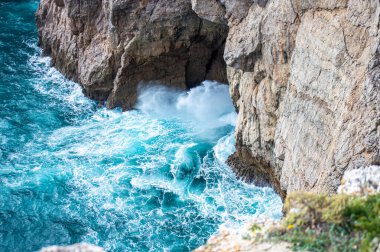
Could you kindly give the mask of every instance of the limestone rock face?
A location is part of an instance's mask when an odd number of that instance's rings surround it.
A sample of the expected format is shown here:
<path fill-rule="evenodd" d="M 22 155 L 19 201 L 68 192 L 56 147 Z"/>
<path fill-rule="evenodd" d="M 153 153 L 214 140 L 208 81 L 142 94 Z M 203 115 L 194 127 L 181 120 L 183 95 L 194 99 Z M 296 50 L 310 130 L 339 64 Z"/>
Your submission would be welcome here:
<path fill-rule="evenodd" d="M 53 0 L 41 0 L 36 16 L 37 24 L 39 32 L 40 44 L 46 53 L 52 56 L 53 64 L 68 77 L 78 82 L 83 86 L 85 94 L 94 99 L 103 101 L 107 99 L 107 106 L 111 108 L 118 106 L 128 109 L 132 107 L 136 100 L 136 90 L 139 83 L 155 81 L 179 88 L 191 87 L 206 79 L 216 80 L 226 82 L 226 69 L 223 59 L 224 44 L 227 33 L 227 26 L 223 24 L 218 24 L 199 18 L 192 9 L 190 0 Z"/>
<path fill-rule="evenodd" d="M 286 192 L 302 190 L 334 193 L 345 171 L 358 167 L 380 164 L 380 39 L 379 28 L 380 4 L 378 0 L 160 0 L 41 0 L 37 15 L 40 43 L 45 52 L 52 56 L 54 65 L 65 74 L 81 84 L 89 97 L 99 100 L 106 100 L 109 108 L 120 106 L 128 110 L 135 104 L 137 86 L 154 80 L 177 88 L 188 88 L 207 78 L 224 82 L 227 74 L 232 99 L 239 113 L 236 131 L 236 153 L 229 158 L 229 162 L 238 175 L 261 184 L 272 184 L 284 198 Z"/>
<path fill-rule="evenodd" d="M 302 0 L 260 1 L 192 0 L 193 8 L 203 19 L 228 24 L 229 30 L 224 55 L 227 66 L 231 95 L 239 113 L 236 132 L 236 153 L 230 157 L 229 162 L 238 174 L 249 180 L 258 180 L 264 183 L 271 183 L 284 197 L 286 192 L 302 190 L 335 193 L 345 170 L 349 170 L 357 167 L 379 163 L 380 113 L 380 67 L 379 20 L 380 10 L 379 1 L 373 0 L 328 0 L 306 1 Z"/>
<path fill-rule="evenodd" d="M 380 194 L 380 166 L 372 165 L 374 166 L 362 167 L 356 169 L 350 170 L 345 172 L 343 177 L 342 182 L 338 189 L 338 193 L 342 194 L 346 194 L 360 196 L 365 196 L 377 194 Z"/>

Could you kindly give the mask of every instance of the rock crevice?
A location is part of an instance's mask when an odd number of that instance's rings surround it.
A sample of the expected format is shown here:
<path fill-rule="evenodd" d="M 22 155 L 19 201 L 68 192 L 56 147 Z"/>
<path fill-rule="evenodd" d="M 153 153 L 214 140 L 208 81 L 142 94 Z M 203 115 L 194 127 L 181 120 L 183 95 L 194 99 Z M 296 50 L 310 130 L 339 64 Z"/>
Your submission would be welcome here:
<path fill-rule="evenodd" d="M 224 43 L 229 28 L 225 25 L 213 23 L 198 17 L 191 7 L 191 2 L 187 0 L 146 0 L 142 1 L 130 0 L 76 0 L 54 1 L 42 0 L 36 15 L 39 32 L 40 44 L 46 53 L 52 56 L 53 64 L 68 77 L 80 83 L 83 87 L 85 94 L 91 98 L 101 101 L 105 101 L 110 109 L 118 106 L 128 110 L 135 104 L 137 87 L 140 82 L 156 81 L 177 88 L 192 87 L 204 80 L 209 79 L 226 82 L 226 67 L 223 59 Z"/>

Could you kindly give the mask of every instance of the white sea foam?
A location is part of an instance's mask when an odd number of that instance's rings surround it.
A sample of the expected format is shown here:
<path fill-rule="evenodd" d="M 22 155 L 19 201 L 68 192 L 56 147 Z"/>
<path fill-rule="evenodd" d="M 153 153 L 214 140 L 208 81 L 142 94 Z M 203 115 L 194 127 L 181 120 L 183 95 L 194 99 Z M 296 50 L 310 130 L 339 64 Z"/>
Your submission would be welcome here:
<path fill-rule="evenodd" d="M 49 58 L 39 56 L 41 51 L 36 45 L 36 40 L 25 40 L 11 49 L 21 50 L 19 55 L 24 59 L 26 54 L 32 54 L 28 62 L 17 61 L 9 62 L 9 67 L 15 78 L 4 87 L 9 94 L 16 94 L 12 105 L 0 124 L 0 128 L 6 133 L 6 138 L 0 137 L 0 144 L 6 145 L 1 150 L 2 166 L 0 180 L 0 198 L 2 215 L 0 221 L 6 230 L 18 231 L 0 237 L 1 244 L 8 251 L 22 251 L 42 243 L 66 243 L 79 240 L 100 244 L 108 251 L 190 251 L 213 233 L 221 222 L 237 222 L 268 209 L 272 211 L 272 204 L 278 203 L 279 198 L 271 191 L 266 195 L 265 191 L 238 181 L 223 161 L 233 150 L 233 141 L 228 138 L 217 140 L 233 131 L 236 116 L 226 85 L 208 82 L 187 92 L 175 91 L 158 86 L 141 89 L 138 107 L 141 111 L 130 111 L 123 113 L 119 110 L 96 109 L 96 104 L 84 96 L 79 85 L 68 80 L 52 67 Z M 17 16 L 24 11 L 15 11 L 13 2 L 9 14 Z M 281 213 L 280 202 L 275 212 Z M 21 29 L 27 26 L 23 23 L 19 23 Z M 25 9 L 25 14 L 34 12 Z M 19 95 L 13 91 L 23 91 Z M 13 51 L 8 58 L 14 57 Z"/>
<path fill-rule="evenodd" d="M 232 131 L 231 133 L 226 136 L 225 136 L 218 140 L 217 144 L 213 148 L 215 156 L 221 163 L 225 163 L 230 155 L 234 153 L 235 149 L 235 141 L 234 134 Z"/>
<path fill-rule="evenodd" d="M 234 152 L 234 143 L 233 129 L 236 119 L 236 113 L 230 98 L 227 85 L 206 81 L 201 85 L 186 92 L 171 89 L 161 86 L 151 86 L 140 89 L 137 110 L 123 113 L 119 110 L 94 109 L 94 103 L 85 98 L 78 85 L 65 79 L 59 72 L 50 67 L 49 58 L 32 57 L 29 63 L 40 75 L 33 83 L 34 90 L 47 97 L 58 106 L 64 106 L 78 118 L 67 125 L 61 126 L 43 134 L 45 149 L 37 154 L 32 152 L 40 143 L 31 142 L 27 149 L 29 155 L 44 161 L 30 174 L 26 174 L 24 179 L 36 184 L 61 183 L 70 190 L 70 194 L 60 195 L 57 191 L 54 195 L 56 201 L 65 206 L 67 216 L 81 219 L 88 229 L 85 240 L 97 242 L 102 239 L 107 250 L 138 248 L 143 244 L 135 240 L 143 240 L 146 246 L 163 250 L 170 249 L 165 237 L 169 235 L 177 235 L 176 243 L 180 244 L 185 238 L 187 244 L 199 240 L 199 235 L 208 236 L 222 223 L 235 224 L 266 212 L 275 218 L 281 215 L 281 200 L 271 189 L 254 187 L 237 180 L 231 170 L 225 163 L 228 156 Z M 168 229 L 179 230 L 187 229 L 187 232 L 164 235 Z M 123 240 L 127 240 L 131 244 L 124 248 Z M 109 235 L 107 241 L 103 241 L 105 234 Z M 86 118 L 80 116 L 87 112 Z"/>
<path fill-rule="evenodd" d="M 170 118 L 175 117 L 186 121 L 193 122 L 196 126 L 204 128 L 215 128 L 230 125 L 234 126 L 236 121 L 236 113 L 229 94 L 229 90 L 228 86 L 215 82 L 205 81 L 199 86 L 194 88 L 187 92 L 182 92 L 162 86 L 148 86 L 140 89 L 140 93 L 138 101 L 137 108 L 146 113 L 154 115 L 163 118 Z"/>
<path fill-rule="evenodd" d="M 35 55 L 31 56 L 28 63 L 40 77 L 35 79 L 33 85 L 36 91 L 40 93 L 51 97 L 56 101 L 60 101 L 65 102 L 65 106 L 70 106 L 71 109 L 79 113 L 82 111 L 90 110 L 93 106 L 93 102 L 84 96 L 81 88 L 78 84 L 71 81 L 67 79 L 57 70 L 51 66 L 51 57 L 42 57 Z M 56 103 L 57 107 L 60 105 Z"/>

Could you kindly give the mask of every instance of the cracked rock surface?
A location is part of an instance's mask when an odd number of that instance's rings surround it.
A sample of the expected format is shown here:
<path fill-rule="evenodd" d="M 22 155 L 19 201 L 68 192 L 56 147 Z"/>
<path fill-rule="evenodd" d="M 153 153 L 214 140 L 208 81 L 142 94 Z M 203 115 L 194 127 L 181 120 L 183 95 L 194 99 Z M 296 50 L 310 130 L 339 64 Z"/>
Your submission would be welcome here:
<path fill-rule="evenodd" d="M 239 114 L 236 129 L 236 153 L 229 158 L 229 163 L 239 176 L 259 184 L 271 184 L 284 198 L 286 193 L 299 190 L 335 193 L 344 172 L 359 167 L 380 164 L 380 38 L 379 29 L 380 3 L 376 0 L 278 0 L 59 0 L 42 0 L 37 15 L 40 43 L 45 52 L 52 56 L 54 65 L 67 76 L 80 83 L 89 97 L 99 100 L 106 100 L 109 108 L 120 106 L 124 109 L 129 109 L 135 104 L 137 86 L 154 80 L 176 88 L 190 88 L 205 79 L 217 80 L 230 83 L 231 96 Z"/>
<path fill-rule="evenodd" d="M 231 94 L 239 113 L 236 132 L 237 152 L 228 160 L 237 173 L 249 180 L 256 180 L 273 185 L 282 196 L 289 192 L 302 190 L 335 193 L 344 171 L 363 166 L 379 163 L 380 111 L 380 86 L 379 1 L 373 0 L 360 1 L 354 0 L 321 0 L 315 1 L 293 0 L 269 1 L 193 0 L 193 8 L 204 19 L 228 24 L 229 30 L 224 55 L 226 62 Z M 218 5 L 224 7 L 217 9 L 213 7 Z M 225 10 L 222 14 L 219 9 Z"/>
<path fill-rule="evenodd" d="M 223 51 L 227 30 L 227 25 L 214 23 L 199 18 L 191 7 L 191 2 L 187 0 L 57 0 L 41 0 L 36 16 L 41 48 L 52 57 L 54 66 L 70 78 L 80 83 L 86 95 L 96 100 L 107 101 L 108 108 L 121 107 L 126 110 L 132 108 L 136 100 L 136 92 L 138 85 L 153 81 L 174 87 L 183 89 L 191 87 L 206 79 L 216 80 L 222 82 L 226 82 L 226 69 L 223 59 Z"/>

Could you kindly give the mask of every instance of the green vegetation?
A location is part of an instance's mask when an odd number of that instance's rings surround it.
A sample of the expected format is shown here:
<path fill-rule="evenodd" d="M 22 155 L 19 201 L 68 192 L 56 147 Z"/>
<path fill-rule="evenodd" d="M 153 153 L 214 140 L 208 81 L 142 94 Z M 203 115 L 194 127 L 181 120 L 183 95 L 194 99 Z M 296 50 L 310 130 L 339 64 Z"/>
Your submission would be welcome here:
<path fill-rule="evenodd" d="M 297 251 L 307 250 L 308 251 L 344 251 L 348 252 L 353 251 L 360 251 L 365 252 L 374 251 L 380 242 L 380 194 L 365 197 L 361 197 L 344 195 L 335 195 L 331 197 L 324 195 L 320 195 L 309 193 L 293 193 L 288 196 L 285 205 L 286 217 L 283 223 L 283 227 L 271 232 L 270 236 L 273 238 L 287 241 L 293 244 L 293 249 Z"/>

